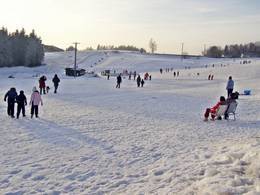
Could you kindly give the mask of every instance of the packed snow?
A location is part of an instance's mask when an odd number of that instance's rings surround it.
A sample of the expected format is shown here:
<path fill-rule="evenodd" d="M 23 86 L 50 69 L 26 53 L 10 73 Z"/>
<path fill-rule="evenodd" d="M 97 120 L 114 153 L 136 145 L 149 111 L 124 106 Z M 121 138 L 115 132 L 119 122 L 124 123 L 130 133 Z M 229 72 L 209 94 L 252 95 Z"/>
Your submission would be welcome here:
<path fill-rule="evenodd" d="M 50 93 L 42 96 L 44 105 L 39 108 L 39 118 L 30 118 L 30 107 L 26 108 L 27 117 L 18 119 L 9 118 L 6 113 L 6 102 L 0 101 L 0 194 L 12 195 L 33 194 L 46 194 L 50 195 L 67 194 L 181 194 L 230 195 L 240 194 L 255 195 L 260 194 L 260 91 L 259 87 L 260 59 L 250 59 L 250 64 L 240 64 L 240 60 L 226 59 L 194 58 L 182 59 L 173 55 L 150 55 L 131 52 L 94 52 L 80 52 L 78 56 L 78 66 L 89 71 L 95 71 L 100 76 L 91 78 L 86 76 L 76 78 L 64 76 L 64 68 L 73 65 L 73 52 L 46 53 L 44 66 L 33 68 L 16 67 L 16 68 L 0 68 L 0 96 L 3 97 L 10 87 L 16 87 L 17 91 L 24 90 L 29 100 L 33 86 L 38 86 L 39 75 L 47 75 L 47 84 L 51 89 Z M 229 75 L 234 77 L 236 91 L 242 93 L 246 89 L 251 89 L 252 96 L 240 95 L 238 101 L 237 120 L 222 120 L 203 122 L 203 115 L 206 108 L 214 105 L 222 94 L 226 96 L 225 86 Z M 125 70 L 135 71 L 143 77 L 145 71 L 152 75 L 152 81 L 146 81 L 143 88 L 136 88 L 136 82 L 124 77 L 120 89 L 115 89 L 116 81 L 115 77 L 105 78 L 99 73 L 107 69 L 118 72 Z M 51 79 L 57 73 L 61 80 L 58 93 L 54 94 Z M 173 77 L 173 71 L 179 71 L 180 77 Z M 214 74 L 214 80 L 207 80 L 209 74 Z M 165 68 L 174 68 L 169 72 L 165 72 Z M 163 74 L 158 73 L 160 68 L 164 70 Z"/>

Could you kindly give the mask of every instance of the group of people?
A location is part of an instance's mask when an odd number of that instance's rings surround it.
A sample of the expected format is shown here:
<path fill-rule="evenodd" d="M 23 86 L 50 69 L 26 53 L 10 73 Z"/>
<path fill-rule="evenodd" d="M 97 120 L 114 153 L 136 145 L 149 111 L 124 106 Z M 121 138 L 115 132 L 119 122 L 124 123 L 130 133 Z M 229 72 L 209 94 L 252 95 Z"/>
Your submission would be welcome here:
<path fill-rule="evenodd" d="M 139 86 L 143 87 L 145 83 L 144 81 L 145 80 L 141 78 L 139 74 L 136 79 L 137 85 L 137 87 L 141 87 Z M 122 78 L 121 74 L 119 74 L 116 79 L 116 88 L 120 88 L 122 82 Z M 134 81 L 135 79 L 136 75 L 135 77 L 134 75 Z M 150 78 L 149 78 L 150 80 L 152 79 Z"/>
<path fill-rule="evenodd" d="M 25 110 L 25 106 L 27 106 L 27 98 L 23 90 L 20 91 L 19 96 L 17 93 L 16 88 L 13 87 L 5 94 L 4 99 L 5 103 L 7 100 L 7 113 L 10 117 L 15 118 L 15 104 L 17 104 L 17 108 L 16 117 L 18 120 L 19 118 L 21 111 L 24 118 L 26 115 Z M 42 102 L 41 93 L 46 94 L 46 89 L 48 93 L 48 85 L 47 88 L 45 82 L 47 79 L 46 75 L 39 78 L 39 86 L 40 92 L 38 91 L 36 87 L 33 87 L 29 105 L 31 105 L 31 118 L 33 118 L 34 114 L 36 118 L 38 117 L 39 109 L 39 105 L 43 105 L 43 100 Z M 56 74 L 55 75 L 52 80 L 54 84 L 54 93 L 57 93 L 57 91 L 60 80 Z"/>
<path fill-rule="evenodd" d="M 41 94 L 46 94 L 46 92 L 48 93 L 50 89 L 50 87 L 45 85 L 47 84 L 45 83 L 47 79 L 48 78 L 44 75 L 42 76 L 41 76 L 39 80 L 39 84 L 40 94 L 43 95 Z M 54 85 L 54 93 L 57 93 L 58 85 L 59 87 L 60 80 L 57 75 L 58 74 L 55 74 L 52 80 L 52 81 Z"/>
<path fill-rule="evenodd" d="M 19 96 L 17 93 L 15 88 L 13 87 L 5 94 L 4 101 L 7 101 L 8 104 L 7 109 L 7 113 L 10 117 L 15 118 L 14 111 L 15 107 L 15 103 L 17 103 L 17 109 L 16 118 L 18 119 L 20 115 L 21 111 L 24 118 L 26 116 L 25 111 L 25 107 L 27 104 L 27 99 L 25 95 L 23 90 L 21 90 Z M 30 103 L 29 103 L 31 106 L 31 117 L 32 119 L 34 115 L 34 113 L 37 118 L 38 116 L 38 107 L 40 104 L 43 105 L 43 102 L 40 94 L 36 87 L 34 87 L 31 96 Z"/>
<path fill-rule="evenodd" d="M 175 78 L 177 76 L 178 78 L 179 74 L 179 71 L 174 71 L 173 74 Z M 167 68 L 166 67 L 165 72 L 170 72 L 171 71 L 172 73 L 173 69 L 174 68 Z M 163 73 L 163 69 L 161 67 L 160 70 L 159 70 L 161 74 Z M 186 68 L 185 67 L 185 69 L 186 69 Z"/>
<path fill-rule="evenodd" d="M 236 99 L 238 99 L 238 92 L 234 92 L 233 94 L 234 84 L 234 82 L 231 75 L 229 78 L 226 86 L 227 94 L 227 98 L 223 97 L 225 96 L 220 96 L 220 98 L 216 105 L 210 108 L 207 108 L 204 114 L 205 119 L 203 120 L 208 121 L 209 116 L 211 113 L 211 119 L 214 120 L 215 120 L 217 112 L 221 105 L 227 105 L 227 109 L 228 111 L 228 108 L 232 102 L 236 102 Z M 224 114 L 224 118 L 227 119 L 228 119 L 228 114 L 227 112 Z M 222 119 L 220 115 L 217 119 L 221 120 Z"/>

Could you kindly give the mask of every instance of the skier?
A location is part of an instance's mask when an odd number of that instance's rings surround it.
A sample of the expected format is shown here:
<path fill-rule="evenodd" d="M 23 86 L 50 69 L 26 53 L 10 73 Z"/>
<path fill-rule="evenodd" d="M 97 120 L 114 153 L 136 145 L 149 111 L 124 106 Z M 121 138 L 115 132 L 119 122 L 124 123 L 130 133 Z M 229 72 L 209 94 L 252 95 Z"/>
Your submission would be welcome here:
<path fill-rule="evenodd" d="M 138 75 L 137 80 L 137 87 L 140 87 L 141 79 L 140 75 Z"/>
<path fill-rule="evenodd" d="M 121 85 L 122 79 L 121 75 L 120 73 L 117 77 L 117 83 L 116 88 L 120 88 L 120 83 Z"/>
<path fill-rule="evenodd" d="M 108 73 L 107 76 L 107 80 L 111 79 L 110 78 L 110 73 Z"/>
<path fill-rule="evenodd" d="M 14 117 L 14 111 L 15 101 L 17 94 L 16 89 L 14 88 L 10 88 L 10 89 L 5 95 L 4 100 L 5 102 L 8 97 L 7 103 L 8 103 L 7 111 L 8 115 L 12 117 L 13 119 Z"/>
<path fill-rule="evenodd" d="M 30 104 L 31 106 L 31 118 L 33 118 L 34 113 L 37 119 L 38 117 L 38 107 L 41 102 L 41 106 L 43 106 L 43 104 L 40 93 L 39 92 L 36 87 L 33 87 L 33 92 L 31 96 Z"/>
<path fill-rule="evenodd" d="M 141 81 L 141 87 L 143 87 L 144 83 L 145 83 L 143 79 Z"/>
<path fill-rule="evenodd" d="M 21 90 L 19 95 L 16 97 L 17 107 L 17 118 L 18 120 L 21 110 L 24 118 L 26 116 L 25 113 L 25 107 L 27 104 L 27 99 L 25 95 L 24 96 L 24 92 L 25 91 Z"/>
<path fill-rule="evenodd" d="M 152 78 L 151 74 L 150 76 L 149 74 L 149 80 L 153 79 Z"/>
<path fill-rule="evenodd" d="M 54 77 L 52 80 L 52 81 L 54 84 L 54 93 L 57 93 L 57 91 L 59 84 L 60 80 L 57 75 L 56 73 Z"/>

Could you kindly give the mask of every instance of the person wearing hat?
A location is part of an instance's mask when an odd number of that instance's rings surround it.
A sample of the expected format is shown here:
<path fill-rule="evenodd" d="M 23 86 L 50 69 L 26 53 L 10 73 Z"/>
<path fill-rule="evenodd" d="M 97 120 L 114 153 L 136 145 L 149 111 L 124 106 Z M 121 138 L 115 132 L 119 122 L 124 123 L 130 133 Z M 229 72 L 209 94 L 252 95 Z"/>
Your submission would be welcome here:
<path fill-rule="evenodd" d="M 37 119 L 38 117 L 38 107 L 41 102 L 41 105 L 43 105 L 43 100 L 42 102 L 41 96 L 39 92 L 36 87 L 33 87 L 33 93 L 32 93 L 30 102 L 31 108 L 31 118 L 33 118 L 34 113 Z"/>
<path fill-rule="evenodd" d="M 229 76 L 229 77 L 226 88 L 227 92 L 227 98 L 229 98 L 233 91 L 234 87 L 234 81 L 232 80 L 232 76 Z"/>
<path fill-rule="evenodd" d="M 14 117 L 14 111 L 15 101 L 17 94 L 16 89 L 14 88 L 10 88 L 10 90 L 5 94 L 4 101 L 8 100 L 7 101 L 8 105 L 7 110 L 8 115 L 12 117 L 13 119 Z"/>
<path fill-rule="evenodd" d="M 26 116 L 25 113 L 25 107 L 27 104 L 27 99 L 25 95 L 24 96 L 24 92 L 25 91 L 21 90 L 19 95 L 16 97 L 17 109 L 17 118 L 18 120 L 21 110 L 24 118 Z"/>

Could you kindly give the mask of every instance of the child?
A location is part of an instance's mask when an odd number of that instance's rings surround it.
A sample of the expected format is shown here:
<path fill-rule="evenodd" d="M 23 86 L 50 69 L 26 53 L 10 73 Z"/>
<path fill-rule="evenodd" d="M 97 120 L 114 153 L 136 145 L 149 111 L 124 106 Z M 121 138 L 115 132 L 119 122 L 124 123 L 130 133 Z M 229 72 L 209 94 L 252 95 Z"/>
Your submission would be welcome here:
<path fill-rule="evenodd" d="M 27 104 L 27 99 L 25 95 L 24 96 L 24 91 L 21 90 L 19 95 L 16 97 L 17 107 L 17 119 L 19 119 L 20 112 L 22 111 L 23 117 L 27 116 L 25 114 L 25 107 Z"/>
<path fill-rule="evenodd" d="M 39 91 L 35 88 L 37 87 L 33 87 L 33 93 L 32 93 L 30 102 L 31 108 L 31 118 L 33 118 L 34 112 L 37 119 L 38 117 L 38 107 L 41 102 L 41 105 L 43 105 L 43 104 Z"/>

